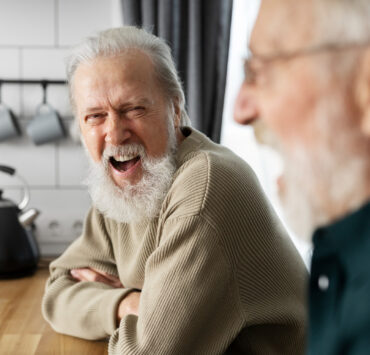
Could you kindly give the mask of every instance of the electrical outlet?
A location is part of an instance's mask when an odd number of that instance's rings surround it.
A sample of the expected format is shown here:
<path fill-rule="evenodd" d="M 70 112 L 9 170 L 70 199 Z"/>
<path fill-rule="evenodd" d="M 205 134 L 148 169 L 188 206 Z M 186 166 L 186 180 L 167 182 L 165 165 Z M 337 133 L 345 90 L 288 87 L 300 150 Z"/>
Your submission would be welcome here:
<path fill-rule="evenodd" d="M 81 235 L 83 228 L 83 224 L 82 220 L 75 220 L 72 226 L 72 232 L 75 237 L 76 235 L 76 237 Z"/>
<path fill-rule="evenodd" d="M 58 221 L 54 220 L 53 220 L 49 222 L 48 227 L 49 233 L 50 233 L 52 237 L 58 237 L 60 234 L 60 225 Z"/>

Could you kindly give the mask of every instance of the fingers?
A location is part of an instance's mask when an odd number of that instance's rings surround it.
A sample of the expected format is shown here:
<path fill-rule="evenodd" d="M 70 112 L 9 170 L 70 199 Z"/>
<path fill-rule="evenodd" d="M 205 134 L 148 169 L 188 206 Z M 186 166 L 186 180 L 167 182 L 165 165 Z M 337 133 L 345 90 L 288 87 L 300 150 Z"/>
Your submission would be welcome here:
<path fill-rule="evenodd" d="M 100 270 L 98 270 L 94 268 L 88 268 L 91 270 L 102 275 L 106 278 L 114 282 L 120 282 L 118 277 L 115 276 Z"/>
<path fill-rule="evenodd" d="M 73 278 L 79 281 L 100 282 L 104 283 L 115 288 L 122 288 L 123 286 L 119 279 L 119 278 L 116 277 L 112 275 L 110 275 L 104 272 L 89 268 L 82 268 L 78 269 L 75 269 L 71 270 L 71 274 Z"/>

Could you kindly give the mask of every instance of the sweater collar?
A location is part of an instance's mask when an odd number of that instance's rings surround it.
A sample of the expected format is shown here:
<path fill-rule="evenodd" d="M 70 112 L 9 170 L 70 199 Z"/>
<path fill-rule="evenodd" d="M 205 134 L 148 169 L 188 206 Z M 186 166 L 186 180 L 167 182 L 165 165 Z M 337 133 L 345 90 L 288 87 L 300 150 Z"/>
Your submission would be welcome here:
<path fill-rule="evenodd" d="M 198 151 L 205 141 L 210 140 L 206 136 L 197 130 L 191 127 L 185 126 L 180 128 L 185 137 L 179 146 L 176 156 L 176 161 L 178 166 L 181 166 L 187 159 L 187 155 L 195 151 Z"/>

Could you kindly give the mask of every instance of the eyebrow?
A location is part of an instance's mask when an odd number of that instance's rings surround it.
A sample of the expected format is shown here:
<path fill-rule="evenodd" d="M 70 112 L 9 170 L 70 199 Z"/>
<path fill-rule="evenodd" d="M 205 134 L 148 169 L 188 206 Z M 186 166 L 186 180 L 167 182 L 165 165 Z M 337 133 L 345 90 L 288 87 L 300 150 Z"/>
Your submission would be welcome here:
<path fill-rule="evenodd" d="M 121 104 L 116 107 L 119 109 L 123 109 L 133 105 L 152 105 L 153 103 L 154 102 L 146 98 L 140 98 L 136 100 L 132 100 Z M 95 106 L 93 107 L 89 107 L 84 110 L 85 112 L 86 113 L 90 113 L 102 110 L 104 108 L 101 106 Z"/>

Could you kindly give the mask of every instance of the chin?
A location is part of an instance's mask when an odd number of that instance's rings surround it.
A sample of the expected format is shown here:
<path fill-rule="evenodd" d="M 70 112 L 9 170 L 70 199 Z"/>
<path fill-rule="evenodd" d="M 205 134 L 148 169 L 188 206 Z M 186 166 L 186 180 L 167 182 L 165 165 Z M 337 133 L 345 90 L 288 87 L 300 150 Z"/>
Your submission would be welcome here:
<path fill-rule="evenodd" d="M 126 188 L 129 186 L 131 186 L 139 184 L 143 176 L 142 171 L 134 176 L 128 177 L 130 178 L 115 176 L 112 174 L 110 174 L 110 178 L 113 184 L 119 188 L 122 189 Z"/>
<path fill-rule="evenodd" d="M 88 187 L 94 205 L 105 217 L 113 219 L 120 223 L 137 223 L 147 219 L 156 218 L 159 214 L 163 202 L 172 182 L 173 175 L 176 169 L 175 161 L 172 156 L 168 155 L 159 159 L 144 159 L 142 177 L 135 175 L 135 180 L 121 179 L 115 181 L 108 169 L 101 164 L 91 164 L 89 176 L 84 182 Z"/>

